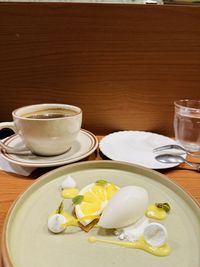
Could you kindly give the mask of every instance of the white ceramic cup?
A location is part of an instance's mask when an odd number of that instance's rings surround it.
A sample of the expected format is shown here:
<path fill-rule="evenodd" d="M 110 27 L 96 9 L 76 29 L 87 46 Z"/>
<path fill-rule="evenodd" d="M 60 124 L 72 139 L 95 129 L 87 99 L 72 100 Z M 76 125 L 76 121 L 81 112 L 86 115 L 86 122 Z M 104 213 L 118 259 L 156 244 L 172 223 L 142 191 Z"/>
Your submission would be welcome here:
<path fill-rule="evenodd" d="M 10 128 L 21 137 L 23 141 L 27 148 L 31 150 L 35 154 L 45 156 L 52 156 L 61 154 L 69 150 L 72 144 L 76 140 L 77 136 L 80 131 L 82 122 L 82 110 L 78 107 L 70 105 L 64 104 L 39 104 L 35 105 L 25 106 L 17 109 L 12 112 L 13 122 L 4 122 L 0 123 L 0 130 L 4 128 Z M 12 148 L 2 143 L 1 141 L 0 145 L 4 149 L 9 153 L 15 153 L 20 151 L 24 149 L 18 148 Z M 41 114 L 47 114 L 48 112 L 54 115 L 49 116 L 41 118 Z M 40 116 L 35 116 L 32 114 L 40 114 Z M 55 115 L 55 114 L 59 114 L 58 113 L 63 115 Z"/>

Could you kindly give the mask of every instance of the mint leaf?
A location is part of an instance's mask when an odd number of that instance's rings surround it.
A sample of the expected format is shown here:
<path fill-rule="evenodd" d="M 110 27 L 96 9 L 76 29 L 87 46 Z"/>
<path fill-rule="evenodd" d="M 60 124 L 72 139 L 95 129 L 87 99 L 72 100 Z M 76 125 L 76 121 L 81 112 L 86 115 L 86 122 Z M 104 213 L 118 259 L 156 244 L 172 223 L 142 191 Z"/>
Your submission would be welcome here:
<path fill-rule="evenodd" d="M 96 184 L 104 186 L 105 185 L 108 183 L 106 180 L 98 180 L 97 179 Z"/>
<path fill-rule="evenodd" d="M 80 204 L 83 200 L 84 196 L 82 195 L 79 195 L 75 196 L 72 200 L 73 204 L 76 205 Z"/>

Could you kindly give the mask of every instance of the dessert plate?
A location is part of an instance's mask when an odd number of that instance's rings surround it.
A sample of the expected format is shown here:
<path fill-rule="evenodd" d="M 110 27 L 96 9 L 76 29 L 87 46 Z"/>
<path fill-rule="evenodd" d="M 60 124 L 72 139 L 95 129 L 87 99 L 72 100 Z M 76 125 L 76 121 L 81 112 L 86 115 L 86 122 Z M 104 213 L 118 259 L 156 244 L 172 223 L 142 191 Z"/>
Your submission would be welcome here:
<path fill-rule="evenodd" d="M 98 141 L 95 135 L 88 131 L 82 129 L 79 134 L 76 141 L 73 142 L 71 149 L 67 152 L 63 154 L 56 156 L 46 157 L 38 156 L 33 154 L 24 156 L 25 155 L 18 155 L 10 154 L 1 150 L 1 154 L 3 158 L 4 158 L 10 162 L 23 166 L 32 167 L 45 167 L 58 166 L 78 161 L 88 156 L 93 153 L 96 149 L 98 145 Z M 6 139 L 5 144 L 10 146 L 13 147 L 20 147 L 24 146 L 22 141 L 19 135 L 14 135 Z"/>
<path fill-rule="evenodd" d="M 153 149 L 164 145 L 173 144 L 177 143 L 172 139 L 162 135 L 149 132 L 139 131 L 118 131 L 120 132 L 115 132 L 108 135 L 103 138 L 100 142 L 99 147 L 102 153 L 108 158 L 113 160 L 126 162 L 130 163 L 134 163 L 142 166 L 154 169 L 164 169 L 174 167 L 180 164 L 178 163 L 161 163 L 156 160 L 155 156 L 159 154 L 153 153 Z M 180 154 L 180 151 L 177 150 L 176 149 L 176 154 Z M 175 151 L 170 150 L 170 154 L 171 153 L 175 152 Z M 166 151 L 161 151 L 160 153 L 166 153 Z M 186 154 L 182 155 L 186 159 Z"/>
<path fill-rule="evenodd" d="M 200 267 L 200 208 L 196 202 L 183 190 L 165 176 L 155 171 L 136 165 L 110 161 L 91 161 L 72 164 L 56 169 L 44 175 L 35 181 L 18 199 L 12 207 L 6 219 L 3 232 L 2 251 L 3 259 L 5 267 L 40 267 L 71 266 L 75 267 L 84 266 L 91 267 L 130 266 L 145 267 L 149 266 L 158 267 L 190 267 Z M 148 191 L 150 203 L 161 202 L 167 202 L 171 205 L 171 210 L 167 218 L 163 223 L 168 231 L 169 241 L 172 251 L 170 255 L 165 257 L 157 257 L 140 250 L 120 247 L 114 245 L 99 243 L 88 243 L 89 236 L 94 235 L 95 228 L 88 233 L 83 232 L 78 228 L 72 227 L 67 228 L 65 232 L 58 234 L 53 234 L 48 231 L 47 226 L 47 219 L 50 213 L 57 208 L 61 200 L 59 188 L 66 175 L 71 175 L 76 182 L 78 188 L 82 188 L 90 183 L 100 179 L 105 179 L 121 187 L 128 185 L 134 185 L 141 186 Z M 65 200 L 65 208 L 71 205 L 71 200 Z M 96 233 L 106 239 L 105 232 L 100 231 Z"/>

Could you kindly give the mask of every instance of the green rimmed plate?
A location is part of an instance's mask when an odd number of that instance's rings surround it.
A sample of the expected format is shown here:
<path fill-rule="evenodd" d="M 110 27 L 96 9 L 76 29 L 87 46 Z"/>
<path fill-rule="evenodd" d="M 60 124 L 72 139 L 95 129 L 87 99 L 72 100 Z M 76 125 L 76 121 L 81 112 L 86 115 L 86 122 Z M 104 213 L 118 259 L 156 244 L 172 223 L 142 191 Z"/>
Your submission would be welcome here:
<path fill-rule="evenodd" d="M 13 206 L 6 220 L 3 233 L 2 253 L 5 267 L 36 267 L 87 266 L 106 267 L 117 266 L 158 267 L 156 266 L 169 267 L 200 267 L 200 209 L 196 202 L 184 191 L 165 176 L 157 172 L 135 165 L 118 162 L 106 161 L 89 161 L 65 166 L 54 170 L 44 175 L 40 178 L 27 190 L 20 197 Z M 128 185 L 138 185 L 146 188 L 149 193 L 150 198 L 150 202 L 167 202 L 171 204 L 172 209 L 168 217 L 164 223 L 169 233 L 169 240 L 172 250 L 171 254 L 166 257 L 157 257 L 140 250 L 129 249 L 100 243 L 90 244 L 87 240 L 91 233 L 87 234 L 74 228 L 69 229 L 63 234 L 55 235 L 48 232 L 46 224 L 49 213 L 57 207 L 61 200 L 58 188 L 64 178 L 68 173 L 76 180 L 78 187 L 82 188 L 83 186 L 100 179 L 104 179 L 108 181 L 114 182 L 121 187 Z M 69 202 L 65 205 L 70 205 Z"/>

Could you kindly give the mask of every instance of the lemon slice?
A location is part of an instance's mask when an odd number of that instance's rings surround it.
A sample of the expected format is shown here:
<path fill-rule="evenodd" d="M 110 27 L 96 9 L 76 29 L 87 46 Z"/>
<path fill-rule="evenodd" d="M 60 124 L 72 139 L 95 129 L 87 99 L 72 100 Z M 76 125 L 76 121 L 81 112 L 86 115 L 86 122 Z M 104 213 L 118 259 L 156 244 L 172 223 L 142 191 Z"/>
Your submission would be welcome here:
<path fill-rule="evenodd" d="M 107 204 L 108 202 L 119 189 L 119 187 L 112 183 L 106 182 L 106 183 L 102 185 L 103 184 L 93 183 L 88 185 L 82 189 L 79 193 L 79 195 L 83 195 L 83 201 L 75 206 L 75 212 L 78 219 L 84 217 L 88 216 L 100 215 Z M 88 219 L 86 220 L 82 220 L 81 222 L 84 226 L 89 224 L 92 220 L 93 219 Z"/>

